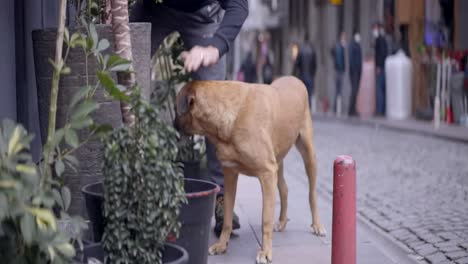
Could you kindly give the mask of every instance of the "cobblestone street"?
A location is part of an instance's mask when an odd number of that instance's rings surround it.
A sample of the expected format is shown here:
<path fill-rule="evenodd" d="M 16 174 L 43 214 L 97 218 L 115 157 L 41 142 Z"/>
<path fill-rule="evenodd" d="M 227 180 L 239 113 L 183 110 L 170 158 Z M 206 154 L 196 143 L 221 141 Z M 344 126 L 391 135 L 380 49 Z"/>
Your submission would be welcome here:
<path fill-rule="evenodd" d="M 332 166 L 334 158 L 341 154 L 348 154 L 353 156 L 357 163 L 357 183 L 358 213 L 413 250 L 422 263 L 468 263 L 468 145 L 421 135 L 356 125 L 324 121 L 315 121 L 315 141 L 319 166 L 319 193 L 330 198 L 332 190 Z M 302 164 L 298 153 L 295 149 L 288 155 L 285 169 L 292 173 L 296 170 L 302 170 Z"/>

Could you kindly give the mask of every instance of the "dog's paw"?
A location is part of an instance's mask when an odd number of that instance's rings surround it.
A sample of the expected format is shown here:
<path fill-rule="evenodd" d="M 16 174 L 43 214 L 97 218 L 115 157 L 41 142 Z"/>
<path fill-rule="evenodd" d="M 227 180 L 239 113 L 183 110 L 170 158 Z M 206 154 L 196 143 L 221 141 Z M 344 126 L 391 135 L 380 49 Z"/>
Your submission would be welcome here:
<path fill-rule="evenodd" d="M 211 255 L 215 255 L 224 254 L 226 252 L 227 248 L 227 244 L 219 242 L 218 242 L 214 244 L 209 248 L 209 254 Z"/>
<path fill-rule="evenodd" d="M 312 224 L 311 227 L 311 232 L 316 235 L 319 236 L 326 236 L 327 232 L 324 227 L 320 224 Z"/>
<path fill-rule="evenodd" d="M 284 231 L 289 220 L 288 218 L 287 220 L 283 221 L 280 220 L 275 223 L 274 226 L 274 232 L 280 232 Z"/>
<path fill-rule="evenodd" d="M 256 262 L 256 264 L 267 264 L 272 262 L 272 251 L 270 250 L 260 250 L 257 255 Z"/>

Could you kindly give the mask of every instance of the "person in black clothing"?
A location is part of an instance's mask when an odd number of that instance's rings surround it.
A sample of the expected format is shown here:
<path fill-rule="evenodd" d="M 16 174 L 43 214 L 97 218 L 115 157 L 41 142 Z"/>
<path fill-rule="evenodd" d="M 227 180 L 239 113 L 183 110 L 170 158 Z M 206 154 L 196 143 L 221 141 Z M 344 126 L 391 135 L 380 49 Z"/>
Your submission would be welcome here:
<path fill-rule="evenodd" d="M 267 84 L 271 84 L 273 81 L 273 66 L 271 62 L 270 58 L 267 54 L 266 59 L 266 60 L 263 66 L 262 67 L 262 71 L 263 83 Z"/>
<path fill-rule="evenodd" d="M 373 33 L 374 37 L 376 38 L 375 43 L 375 54 L 376 76 L 376 91 L 377 113 L 380 115 L 385 115 L 385 99 L 386 101 L 385 95 L 386 91 L 385 86 L 385 61 L 388 54 L 387 47 L 387 43 L 385 37 L 385 32 L 382 25 L 379 23 L 374 26 Z"/>
<path fill-rule="evenodd" d="M 248 14 L 248 0 L 193 0 L 189 1 L 183 0 L 165 0 L 158 4 L 153 0 L 138 0 L 131 8 L 130 22 L 148 22 L 152 23 L 151 42 L 151 55 L 153 55 L 165 37 L 174 31 L 179 32 L 187 50 L 182 54 L 186 70 L 192 73 L 192 78 L 196 80 L 225 80 L 226 72 L 226 63 L 225 56 L 239 32 Z M 224 179 L 221 165 L 216 156 L 215 146 L 206 139 L 207 157 L 207 163 L 211 179 L 221 187 L 221 192 L 218 194 L 215 213 L 216 224 L 215 233 L 219 235 L 223 227 Z M 234 214 L 233 229 L 240 228 L 238 217 Z"/>
<path fill-rule="evenodd" d="M 360 34 L 356 31 L 353 36 L 353 40 L 351 42 L 349 46 L 349 69 L 351 88 L 350 106 L 349 113 L 350 116 L 356 115 L 356 99 L 359 87 L 361 77 L 362 65 L 362 51 L 360 41 Z"/>
<path fill-rule="evenodd" d="M 257 78 L 256 67 L 253 59 L 253 55 L 251 51 L 249 51 L 246 56 L 240 68 L 240 72 L 242 72 L 243 76 L 243 80 L 244 82 L 253 83 L 257 82 Z"/>
<path fill-rule="evenodd" d="M 314 93 L 314 85 L 315 75 L 317 67 L 316 57 L 316 53 L 307 33 L 305 35 L 303 44 L 299 48 L 299 50 L 295 64 L 295 71 L 297 72 L 298 76 L 304 83 L 307 89 L 309 98 L 309 106 L 312 106 L 313 97 Z"/>
<path fill-rule="evenodd" d="M 335 113 L 340 114 L 338 111 L 338 98 L 341 98 L 342 94 L 343 83 L 343 79 L 346 65 L 345 58 L 346 33 L 341 31 L 340 37 L 335 46 L 332 50 L 332 54 L 334 61 L 334 65 L 336 74 L 335 78 L 336 82 L 336 91 L 334 101 L 334 109 Z"/>

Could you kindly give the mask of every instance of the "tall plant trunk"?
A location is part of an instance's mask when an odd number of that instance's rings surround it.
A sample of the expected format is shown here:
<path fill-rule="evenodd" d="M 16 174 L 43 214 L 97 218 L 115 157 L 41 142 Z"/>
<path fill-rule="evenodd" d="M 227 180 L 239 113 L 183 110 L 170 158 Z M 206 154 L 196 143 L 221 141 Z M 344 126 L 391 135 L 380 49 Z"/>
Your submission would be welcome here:
<path fill-rule="evenodd" d="M 63 67 L 64 67 L 64 63 L 62 55 L 63 49 L 64 36 L 66 16 L 66 12 L 67 0 L 60 0 L 60 7 L 58 21 L 58 25 L 56 43 L 56 48 L 55 52 L 53 77 L 51 91 L 49 113 L 49 119 L 47 141 L 45 148 L 44 155 L 44 166 L 42 169 L 41 187 L 48 181 L 46 175 L 51 175 L 45 171 L 50 170 L 49 164 L 52 152 L 51 143 L 55 135 L 57 105 L 57 103 L 59 88 L 60 75 Z"/>
<path fill-rule="evenodd" d="M 133 59 L 131 47 L 128 6 L 128 0 L 111 0 L 111 11 L 112 27 L 115 40 L 115 45 L 114 49 L 116 54 L 127 60 L 132 61 Z M 135 75 L 133 72 L 133 65 L 132 65 L 129 72 L 117 72 L 118 83 L 126 87 L 128 94 L 135 84 Z M 130 106 L 125 102 L 121 102 L 121 110 L 123 121 L 126 125 L 133 125 L 134 121 L 134 116 L 130 112 Z"/>

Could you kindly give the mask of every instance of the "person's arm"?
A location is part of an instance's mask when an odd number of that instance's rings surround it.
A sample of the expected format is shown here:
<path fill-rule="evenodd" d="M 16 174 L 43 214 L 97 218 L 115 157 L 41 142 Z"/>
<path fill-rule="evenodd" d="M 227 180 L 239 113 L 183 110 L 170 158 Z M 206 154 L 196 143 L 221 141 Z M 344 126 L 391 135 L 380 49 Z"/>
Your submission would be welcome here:
<path fill-rule="evenodd" d="M 230 48 L 231 44 L 233 43 L 248 15 L 248 0 L 226 0 L 224 1 L 220 1 L 222 7 L 225 11 L 224 16 L 218 29 L 215 33 L 212 39 L 212 45 L 219 50 L 220 57 L 224 55 Z"/>
<path fill-rule="evenodd" d="M 224 1 L 220 1 L 222 8 L 226 11 L 217 31 L 211 39 L 207 47 L 195 46 L 188 52 L 184 52 L 182 55 L 185 60 L 185 68 L 189 71 L 196 71 L 201 66 L 208 66 L 216 63 L 230 48 L 231 44 L 235 39 L 248 15 L 248 0 L 226 0 Z"/>

